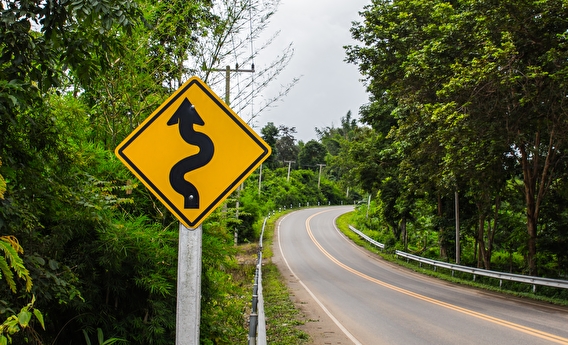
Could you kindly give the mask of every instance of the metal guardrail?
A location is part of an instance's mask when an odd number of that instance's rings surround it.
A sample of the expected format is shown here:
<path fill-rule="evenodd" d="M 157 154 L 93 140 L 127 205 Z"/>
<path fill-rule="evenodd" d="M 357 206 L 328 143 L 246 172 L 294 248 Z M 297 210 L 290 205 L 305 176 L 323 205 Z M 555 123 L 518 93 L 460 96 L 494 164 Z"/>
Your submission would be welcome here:
<path fill-rule="evenodd" d="M 534 293 L 536 290 L 536 285 L 568 289 L 568 280 L 563 280 L 537 277 L 514 274 L 475 268 L 453 264 L 421 257 L 411 254 L 396 250 L 395 255 L 403 257 L 408 260 L 412 260 L 431 265 L 431 266 L 445 268 L 451 270 L 453 275 L 454 271 L 458 271 L 472 274 L 474 282 L 476 276 L 481 276 L 493 278 L 500 280 L 500 288 L 502 285 L 503 280 L 511 281 L 529 284 L 532 284 Z"/>
<path fill-rule="evenodd" d="M 503 280 L 532 284 L 534 293 L 536 290 L 536 285 L 568 289 L 568 280 L 544 278 L 529 276 L 507 273 L 475 268 L 453 264 L 421 257 L 419 256 L 396 250 L 395 254 L 408 260 L 418 261 L 421 265 L 422 263 L 430 265 L 436 268 L 439 267 L 451 270 L 453 277 L 454 271 L 469 273 L 473 275 L 473 280 L 475 281 L 476 276 L 481 276 L 499 279 L 501 288 Z M 382 249 L 384 249 L 385 245 L 371 239 L 360 231 L 350 225 L 349 224 L 349 229 L 353 231 L 363 238 Z"/>
<path fill-rule="evenodd" d="M 363 233 L 359 230 L 350 225 L 349 224 L 349 229 L 356 233 L 358 235 L 362 238 L 366 240 L 370 243 L 378 247 L 384 251 L 385 245 L 381 243 L 374 240 L 368 236 Z"/>
<path fill-rule="evenodd" d="M 266 223 L 268 218 L 267 216 L 264 220 L 259 241 L 258 259 L 255 272 L 252 300 L 252 309 L 249 320 L 249 324 L 248 345 L 266 345 L 266 326 L 264 309 L 264 305 L 262 283 L 262 270 L 261 272 L 262 262 L 263 238 Z"/>

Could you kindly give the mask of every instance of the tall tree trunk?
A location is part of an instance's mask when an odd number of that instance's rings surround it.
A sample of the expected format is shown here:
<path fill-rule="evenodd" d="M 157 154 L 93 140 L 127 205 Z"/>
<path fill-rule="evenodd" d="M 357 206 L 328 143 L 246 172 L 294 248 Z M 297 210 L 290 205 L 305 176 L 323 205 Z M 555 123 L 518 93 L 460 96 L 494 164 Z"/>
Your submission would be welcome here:
<path fill-rule="evenodd" d="M 537 253 L 537 236 L 538 222 L 540 207 L 551 181 L 552 171 L 551 163 L 554 159 L 555 153 L 554 147 L 555 131 L 551 130 L 545 162 L 541 168 L 540 163 L 540 132 L 536 133 L 532 152 L 527 152 L 527 148 L 528 144 L 524 143 L 518 147 L 521 153 L 521 163 L 523 174 L 524 190 L 526 206 L 528 241 L 528 256 L 527 258 L 529 270 L 529 275 L 537 275 L 536 255 Z"/>
<path fill-rule="evenodd" d="M 536 180 L 534 172 L 528 161 L 528 152 L 527 154 L 524 144 L 520 148 L 521 153 L 524 188 L 527 221 L 528 243 L 528 258 L 527 256 L 529 271 L 529 275 L 536 275 L 536 234 L 537 224 L 536 217 L 535 196 Z M 538 155 L 533 156 L 533 167 L 536 167 L 538 163 Z"/>
<path fill-rule="evenodd" d="M 509 273 L 513 273 L 513 253 L 511 249 L 509 252 Z"/>
<path fill-rule="evenodd" d="M 396 240 L 396 241 L 400 241 L 401 233 L 401 225 L 396 223 L 397 222 L 393 222 L 392 227 L 392 231 L 394 236 Z"/>
<path fill-rule="evenodd" d="M 486 247 L 484 238 L 485 232 L 485 215 L 482 210 L 481 205 L 478 205 L 479 214 L 478 219 L 478 227 L 477 240 L 479 247 L 479 253 L 477 267 L 481 268 L 483 264 L 484 269 L 489 269 L 488 266 L 486 252 Z"/>
<path fill-rule="evenodd" d="M 460 235 L 459 206 L 459 195 L 457 189 L 455 192 L 455 233 L 456 231 L 455 240 L 455 252 L 456 250 L 455 258 L 456 264 L 460 265 L 461 255 Z"/>
<path fill-rule="evenodd" d="M 440 253 L 440 257 L 444 259 L 448 258 L 447 257 L 447 244 L 445 240 L 445 230 L 443 226 L 439 226 L 439 234 L 438 238 Z M 439 219 L 441 219 L 443 215 L 442 214 L 442 199 L 440 194 L 438 193 L 437 199 L 438 203 L 438 209 L 437 207 L 438 215 Z"/>
<path fill-rule="evenodd" d="M 474 257 L 473 260 L 476 261 L 477 261 L 478 243 L 477 236 L 475 236 L 474 248 L 473 253 L 474 253 Z"/>
<path fill-rule="evenodd" d="M 495 210 L 493 218 L 493 224 L 491 227 L 491 220 L 488 220 L 488 240 L 486 254 L 486 261 L 488 264 L 487 269 L 491 269 L 491 264 L 492 250 L 494 242 L 494 239 L 497 227 L 498 215 L 500 207 L 501 202 L 500 195 L 497 195 L 495 201 Z"/>
<path fill-rule="evenodd" d="M 487 239 L 485 253 L 484 261 L 485 265 L 485 269 L 490 270 L 493 268 L 491 266 L 492 248 L 493 243 L 492 236 L 492 232 L 491 219 L 487 218 Z"/>
<path fill-rule="evenodd" d="M 403 217 L 401 221 L 401 233 L 404 246 L 404 250 L 407 251 L 408 249 L 408 245 L 407 226 L 407 222 L 406 217 Z"/>

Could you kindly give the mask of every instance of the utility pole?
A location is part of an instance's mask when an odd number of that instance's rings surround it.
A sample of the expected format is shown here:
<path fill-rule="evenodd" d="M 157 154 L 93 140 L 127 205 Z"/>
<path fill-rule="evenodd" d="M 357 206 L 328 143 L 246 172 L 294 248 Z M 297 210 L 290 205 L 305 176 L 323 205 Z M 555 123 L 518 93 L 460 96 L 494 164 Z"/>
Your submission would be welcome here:
<path fill-rule="evenodd" d="M 319 167 L 318 182 L 318 189 L 320 189 L 320 183 L 321 177 L 322 167 L 327 165 L 323 164 L 317 164 Z"/>
<path fill-rule="evenodd" d="M 255 73 L 254 64 L 251 65 L 251 69 L 239 69 L 239 64 L 235 64 L 235 69 L 231 69 L 228 64 L 224 69 L 211 69 L 212 71 L 216 71 L 220 72 L 225 71 L 225 102 L 228 107 L 230 104 L 230 78 L 231 72 L 246 72 Z M 240 191 L 242 189 L 242 185 L 237 188 L 236 214 L 236 219 L 238 220 L 239 211 L 239 207 Z M 234 234 L 234 245 L 236 246 L 238 242 L 238 231 L 235 227 Z"/>
<path fill-rule="evenodd" d="M 258 194 L 260 197 L 261 192 L 261 188 L 262 174 L 262 169 L 263 165 L 261 163 L 260 168 L 259 174 L 258 189 Z"/>
<path fill-rule="evenodd" d="M 283 162 L 288 163 L 288 167 L 287 182 L 289 182 L 290 175 L 291 165 L 293 163 L 295 163 L 295 161 L 285 161 Z"/>
<path fill-rule="evenodd" d="M 237 64 L 236 63 L 235 69 L 231 69 L 229 65 L 228 65 L 223 69 L 211 69 L 212 71 L 216 71 L 220 72 L 225 71 L 225 77 L 226 81 L 225 86 L 225 103 L 230 106 L 230 73 L 233 72 L 247 72 L 254 73 L 255 69 L 254 64 L 251 65 L 251 69 L 239 69 L 239 65 Z"/>

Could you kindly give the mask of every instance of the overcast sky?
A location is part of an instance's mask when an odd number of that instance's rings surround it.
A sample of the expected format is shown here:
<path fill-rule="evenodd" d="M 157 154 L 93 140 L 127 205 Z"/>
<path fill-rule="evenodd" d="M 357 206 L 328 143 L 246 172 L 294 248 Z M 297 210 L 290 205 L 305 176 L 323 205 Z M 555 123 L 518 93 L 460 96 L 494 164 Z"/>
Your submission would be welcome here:
<path fill-rule="evenodd" d="M 272 83 L 264 93 L 269 97 L 276 94 L 280 85 L 289 83 L 294 77 L 301 77 L 299 83 L 275 106 L 264 111 L 255 123 L 257 132 L 268 122 L 273 122 L 276 126 L 283 125 L 297 128 L 296 139 L 306 142 L 317 137 L 314 128 L 321 128 L 332 125 L 339 126 L 341 118 L 350 110 L 358 119 L 358 108 L 369 100 L 355 65 L 344 62 L 346 55 L 343 46 L 356 43 L 351 39 L 350 30 L 352 21 L 361 21 L 358 13 L 371 0 L 282 0 L 266 31 L 268 37 L 280 29 L 280 34 L 270 47 L 255 58 L 256 65 L 260 66 L 275 58 L 291 42 L 295 50 L 293 58 L 276 82 Z"/>

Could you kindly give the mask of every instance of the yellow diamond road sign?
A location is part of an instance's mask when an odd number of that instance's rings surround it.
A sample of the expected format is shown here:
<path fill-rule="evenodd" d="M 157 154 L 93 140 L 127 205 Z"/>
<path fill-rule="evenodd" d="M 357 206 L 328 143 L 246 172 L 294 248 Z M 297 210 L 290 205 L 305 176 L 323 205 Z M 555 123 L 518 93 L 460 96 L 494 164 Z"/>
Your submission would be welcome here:
<path fill-rule="evenodd" d="M 271 153 L 270 147 L 237 115 L 197 77 L 193 77 L 173 94 L 126 138 L 115 150 L 117 156 L 186 227 L 195 228 L 247 178 Z"/>

